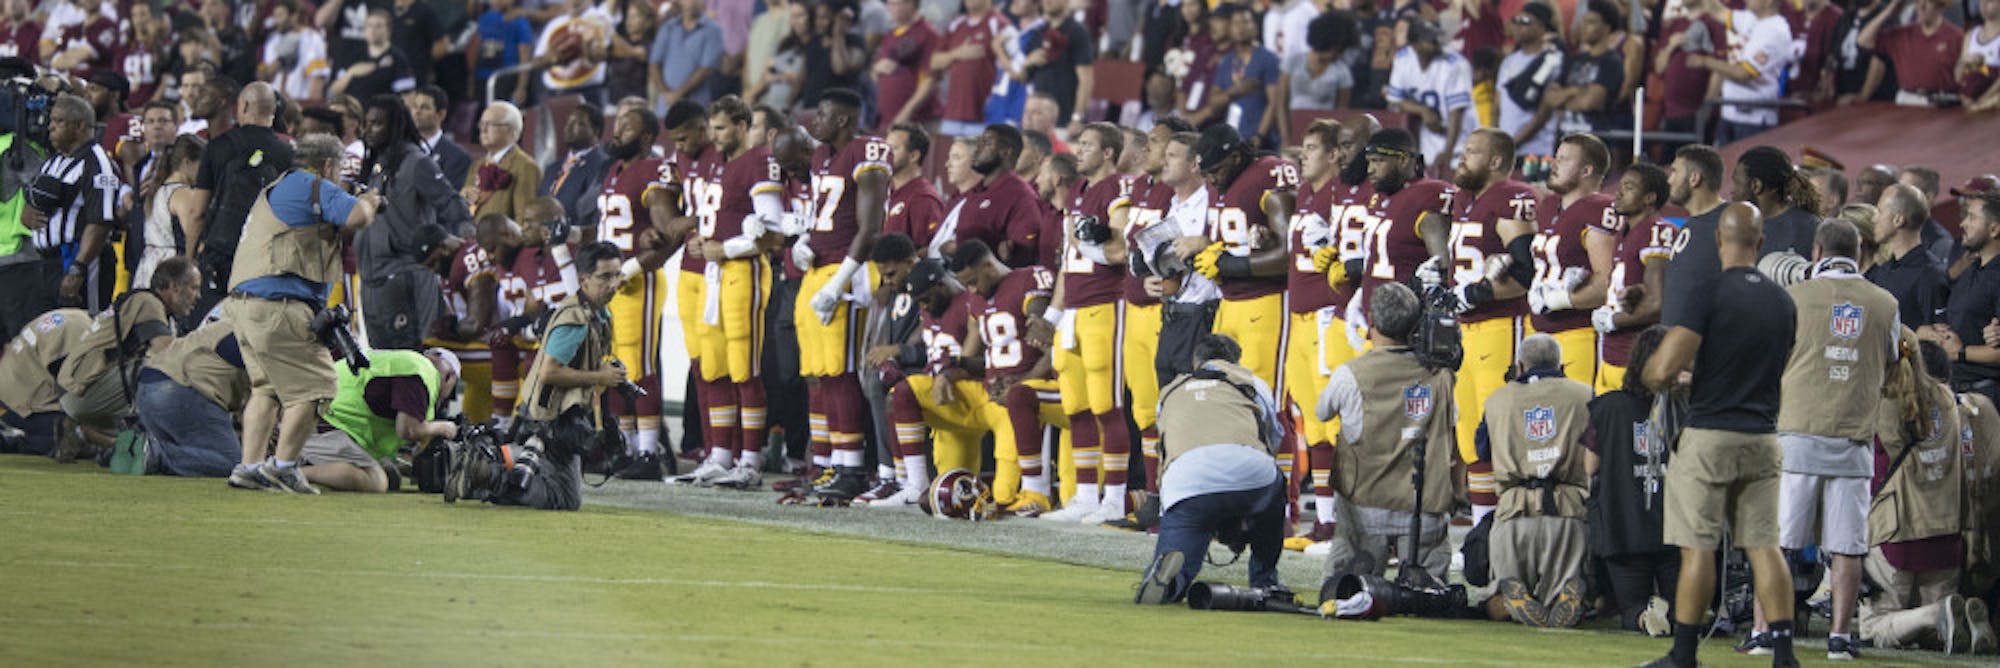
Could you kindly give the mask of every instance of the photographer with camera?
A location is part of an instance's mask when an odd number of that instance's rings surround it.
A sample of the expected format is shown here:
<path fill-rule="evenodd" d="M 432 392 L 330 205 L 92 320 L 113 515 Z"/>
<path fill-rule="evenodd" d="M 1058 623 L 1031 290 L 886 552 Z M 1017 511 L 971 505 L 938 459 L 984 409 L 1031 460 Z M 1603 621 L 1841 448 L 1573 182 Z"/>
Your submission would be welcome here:
<path fill-rule="evenodd" d="M 1521 340 L 1508 382 L 1486 399 L 1484 417 L 1476 433 L 1481 460 L 1491 461 L 1499 501 L 1489 539 L 1491 575 L 1499 591 L 1486 605 L 1493 620 L 1512 618 L 1521 624 L 1545 628 L 1572 628 L 1584 614 L 1583 582 L 1587 535 L 1584 513 L 1590 482 L 1597 468 L 1597 457 L 1581 443 L 1590 421 L 1591 386 L 1563 377 L 1561 345 L 1554 337 L 1539 332 Z"/>
<path fill-rule="evenodd" d="M 179 335 L 174 322 L 186 316 L 200 296 L 201 277 L 193 262 L 180 256 L 163 261 L 154 275 L 153 288 L 132 290 L 122 295 L 108 308 L 97 314 L 91 328 L 63 362 L 56 376 L 57 385 L 65 392 L 60 402 L 65 413 L 79 425 L 91 446 L 110 447 L 115 439 L 120 419 L 130 413 L 134 402 L 137 374 L 150 354 L 161 352 Z"/>
<path fill-rule="evenodd" d="M 1345 574 L 1380 575 L 1385 571 L 1392 541 L 1405 569 L 1415 564 L 1442 583 L 1451 561 L 1446 540 L 1448 514 L 1454 504 L 1455 467 L 1461 464 L 1455 441 L 1454 372 L 1433 366 L 1427 352 L 1413 346 L 1425 311 L 1416 294 L 1399 282 L 1377 284 L 1367 297 L 1372 349 L 1337 368 L 1317 403 L 1317 416 L 1323 421 L 1340 420 L 1339 442 L 1335 449 L 1336 529 L 1324 567 L 1329 579 Z M 1409 544 L 1412 513 L 1422 513 L 1418 545 Z M 1422 507 L 1416 505 L 1412 480 L 1423 474 Z"/>
<path fill-rule="evenodd" d="M 452 351 L 434 347 L 421 352 L 400 350 L 370 352 L 367 367 L 337 366 L 337 390 L 321 419 L 333 429 L 309 436 L 301 452 L 306 481 L 335 490 L 379 493 L 397 490 L 400 482 L 392 478 L 393 460 L 387 467 L 382 460 L 394 458 L 399 447 L 408 442 L 420 448 L 436 438 L 455 438 L 459 431 L 454 422 L 436 419 L 438 410 L 447 403 L 460 379 L 460 361 Z"/>
<path fill-rule="evenodd" d="M 575 510 L 581 506 L 582 456 L 602 437 L 618 438 L 618 429 L 602 424 L 601 400 L 604 389 L 633 387 L 627 380 L 626 371 L 611 355 L 611 316 L 605 306 L 630 274 L 621 269 L 622 252 L 609 242 L 596 242 L 577 249 L 577 266 L 582 269 L 580 291 L 562 301 L 551 316 L 543 343 L 522 383 L 520 417 L 513 432 L 521 438 L 518 445 L 475 443 L 456 446 L 451 451 L 444 496 L 446 502 L 468 499 L 547 510 Z M 629 261 L 657 270 L 666 257 L 653 247 L 641 259 Z"/>
<path fill-rule="evenodd" d="M 1195 370 L 1172 381 L 1162 391 L 1160 418 L 1162 452 L 1160 490 L 1162 511 L 1154 559 L 1143 575 L 1134 603 L 1155 604 L 1176 601 L 1187 596 L 1213 541 L 1220 541 L 1239 554 L 1247 545 L 1250 552 L 1249 575 L 1251 588 L 1267 591 L 1280 589 L 1276 567 L 1281 553 L 1288 495 L 1274 455 L 1287 440 L 1270 387 L 1238 361 L 1243 350 L 1227 335 L 1210 334 L 1197 343 L 1190 360 Z"/>
<path fill-rule="evenodd" d="M 314 134 L 297 141 L 294 168 L 262 191 L 248 216 L 231 274 L 230 296 L 223 304 L 224 316 L 238 330 L 238 340 L 251 383 L 251 395 L 244 408 L 242 462 L 230 474 L 232 487 L 316 494 L 298 467 L 298 460 L 323 405 L 334 399 L 337 381 L 334 363 L 329 359 L 320 332 L 340 327 L 314 327 L 333 283 L 341 277 L 339 244 L 373 222 L 380 199 L 373 192 L 351 197 L 336 184 L 345 147 L 331 135 Z M 269 460 L 265 456 L 275 426 L 279 438 Z"/>

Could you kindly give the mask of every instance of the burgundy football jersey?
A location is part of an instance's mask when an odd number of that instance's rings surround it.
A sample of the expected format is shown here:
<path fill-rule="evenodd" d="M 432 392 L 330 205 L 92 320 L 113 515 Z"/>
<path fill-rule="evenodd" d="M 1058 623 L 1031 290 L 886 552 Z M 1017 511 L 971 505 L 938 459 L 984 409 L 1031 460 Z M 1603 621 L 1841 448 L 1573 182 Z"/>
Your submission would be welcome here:
<path fill-rule="evenodd" d="M 762 194 L 773 194 L 784 200 L 783 175 L 779 166 L 765 146 L 749 149 L 722 167 L 715 191 L 719 200 L 712 229 L 712 239 L 722 241 L 743 235 L 743 220 L 755 214 L 753 197 Z"/>
<path fill-rule="evenodd" d="M 1061 269 L 1064 277 L 1064 308 L 1081 308 L 1113 303 L 1120 298 L 1126 270 L 1121 264 L 1099 264 L 1084 255 L 1079 244 L 1072 240 L 1065 242 Z M 1127 175 L 1114 174 L 1095 183 L 1079 182 L 1066 213 L 1065 231 L 1071 229 L 1076 219 L 1085 216 L 1093 216 L 1108 224 L 1112 212 L 1130 204 L 1132 181 Z"/>
<path fill-rule="evenodd" d="M 1024 340 L 1029 317 L 1041 314 L 1028 312 L 1029 302 L 1037 298 L 1049 298 L 1054 288 L 1055 277 L 1048 269 L 1036 266 L 1015 269 L 999 282 L 992 296 L 974 303 L 983 343 L 987 378 L 992 379 L 1017 376 L 1025 373 L 1041 360 L 1043 351 Z"/>
<path fill-rule="evenodd" d="M 1312 313 L 1329 306 L 1345 306 L 1345 301 L 1328 283 L 1326 275 L 1316 271 L 1313 255 L 1318 248 L 1308 247 L 1301 237 L 1307 228 L 1304 222 L 1309 216 L 1316 215 L 1327 221 L 1334 242 L 1339 243 L 1340 230 L 1336 226 L 1336 211 L 1332 199 L 1342 187 L 1337 181 L 1329 180 L 1323 187 L 1315 188 L 1309 183 L 1302 183 L 1299 188 L 1288 241 L 1289 262 L 1287 270 L 1288 311 L 1295 314 Z"/>
<path fill-rule="evenodd" d="M 1001 242 L 1013 242 L 1013 252 L 1000 258 L 1007 264 L 1018 267 L 1036 263 L 1043 235 L 1045 216 L 1045 205 L 1034 188 L 1018 175 L 1009 172 L 988 182 L 984 180 L 966 191 L 954 234 L 955 240 L 980 239 L 998 254 Z M 1052 242 L 1060 243 L 1060 234 L 1056 234 Z M 1054 266 L 1051 260 L 1046 266 Z"/>
<path fill-rule="evenodd" d="M 926 349 L 927 359 L 927 373 L 936 374 L 951 365 L 962 355 L 973 304 L 979 297 L 970 291 L 964 291 L 952 299 L 941 314 L 935 314 L 919 309 L 923 328 L 920 334 Z"/>
<path fill-rule="evenodd" d="M 943 115 L 944 120 L 983 122 L 985 107 L 998 75 L 995 60 L 990 54 L 991 43 L 1013 26 L 1010 20 L 999 11 L 990 9 L 980 18 L 962 14 L 949 23 L 939 51 L 952 51 L 966 44 L 978 44 L 984 53 L 980 57 L 954 61 L 948 65 L 945 75 L 946 82 Z"/>
<path fill-rule="evenodd" d="M 524 247 L 517 252 L 512 263 L 499 269 L 500 298 L 509 313 L 519 314 L 526 310 L 528 302 L 537 301 L 552 307 L 575 292 L 578 288 L 573 266 L 568 263 L 567 252 L 563 251 L 563 261 L 559 262 L 550 247 Z"/>
<path fill-rule="evenodd" d="M 450 271 L 443 283 L 443 290 L 446 301 L 458 319 L 463 320 L 470 317 L 468 296 L 471 282 L 479 276 L 498 276 L 493 258 L 475 242 L 468 240 L 454 256 Z"/>
<path fill-rule="evenodd" d="M 1208 215 L 1209 239 L 1224 243 L 1224 252 L 1238 256 L 1248 256 L 1275 242 L 1260 236 L 1258 231 L 1269 226 L 1269 218 L 1263 206 L 1266 198 L 1270 193 L 1292 191 L 1299 185 L 1298 169 L 1295 165 L 1279 157 L 1272 156 L 1258 159 L 1241 172 L 1220 198 L 1212 200 Z M 1222 277 L 1217 282 L 1224 298 L 1230 300 L 1253 299 L 1283 292 L 1286 285 L 1285 277 Z"/>
<path fill-rule="evenodd" d="M 1432 256 L 1417 228 L 1420 218 L 1426 215 L 1450 211 L 1456 189 L 1442 180 L 1423 179 L 1407 184 L 1392 196 L 1372 192 L 1364 230 L 1363 307 L 1376 287 L 1390 282 L 1408 283 L 1418 267 Z M 1431 224 L 1446 224 L 1446 220 L 1438 219 Z"/>
<path fill-rule="evenodd" d="M 1624 222 L 1612 209 L 1613 196 L 1603 193 L 1592 193 L 1566 208 L 1561 205 L 1561 194 L 1551 194 L 1538 209 L 1537 236 L 1534 242 L 1538 281 L 1557 281 L 1570 268 L 1591 269 L 1590 259 L 1584 244 L 1585 231 L 1591 229 L 1616 235 Z M 1535 332 L 1552 333 L 1592 326 L 1590 309 L 1573 309 L 1531 316 L 1531 323 Z"/>
<path fill-rule="evenodd" d="M 721 179 L 726 162 L 719 149 L 711 143 L 692 159 L 683 154 L 676 157 L 674 168 L 681 180 L 683 197 L 682 206 L 684 214 L 696 218 L 695 234 L 708 239 L 728 238 L 716 234 L 721 204 L 725 197 Z M 692 252 L 682 252 L 681 271 L 699 273 L 704 272 L 707 262 L 699 249 L 687 249 Z M 736 222 L 739 230 L 741 220 L 739 216 Z"/>
<path fill-rule="evenodd" d="M 878 169 L 885 180 L 892 174 L 890 145 L 877 136 L 855 136 L 836 153 L 831 145 L 823 144 L 816 148 L 812 157 L 814 209 L 816 215 L 812 224 L 809 246 L 815 252 L 815 266 L 836 265 L 848 257 L 850 246 L 859 232 L 858 211 L 858 178 L 867 171 Z"/>
<path fill-rule="evenodd" d="M 130 83 L 130 93 L 126 101 L 128 108 L 138 109 L 146 102 L 151 100 L 159 84 L 158 80 L 160 61 L 153 49 L 129 41 L 115 58 L 120 70 Z"/>
<path fill-rule="evenodd" d="M 661 221 L 653 221 L 650 208 L 644 205 L 645 195 L 653 189 L 666 187 L 674 178 L 672 165 L 657 158 L 640 158 L 635 160 L 616 162 L 607 167 L 598 203 L 600 218 L 597 227 L 597 240 L 612 243 L 630 258 L 637 249 L 637 237 Z"/>
<path fill-rule="evenodd" d="M 889 208 L 884 220 L 883 233 L 900 233 L 910 237 L 919 250 L 927 248 L 935 237 L 945 218 L 945 208 L 942 198 L 927 179 L 919 177 L 891 190 L 889 194 Z"/>
<path fill-rule="evenodd" d="M 1514 219 L 1532 223 L 1536 222 L 1536 200 L 1532 188 L 1518 181 L 1508 180 L 1493 185 L 1476 196 L 1460 196 L 1455 199 L 1451 243 L 1454 254 L 1454 283 L 1464 285 L 1484 279 L 1487 258 L 1506 257 L 1507 250 L 1496 229 L 1497 220 Z M 1526 314 L 1526 299 L 1518 297 L 1487 303 L 1458 316 L 1462 323 L 1478 322 L 1498 318 L 1512 318 Z"/>
<path fill-rule="evenodd" d="M 1059 270 L 1063 252 L 1066 247 L 1064 229 L 1064 221 L 1068 218 L 1063 210 L 1047 200 L 1037 197 L 1035 201 L 1039 215 L 1036 220 L 1037 228 L 1034 238 L 1035 255 L 1037 259 L 1034 265 L 1049 268 L 1052 272 Z"/>
<path fill-rule="evenodd" d="M 1165 213 L 1171 203 L 1173 189 L 1149 175 L 1139 175 L 1135 180 L 1133 203 L 1129 211 L 1124 234 L 1129 256 L 1143 256 L 1155 249 L 1142 249 L 1138 247 L 1139 234 L 1152 225 L 1162 222 Z M 1124 299 L 1128 304 L 1142 306 L 1160 304 L 1159 300 L 1146 292 L 1144 287 L 1145 279 L 1129 271 L 1125 282 Z"/>
<path fill-rule="evenodd" d="M 32 20 L 16 23 L 0 18 L 0 57 L 20 57 L 33 61 L 39 60 L 39 43 L 42 27 L 40 23 Z"/>
<path fill-rule="evenodd" d="M 1626 288 L 1644 284 L 1645 262 L 1654 259 L 1666 260 L 1670 255 L 1679 229 L 1670 222 L 1657 217 L 1650 220 L 1630 223 L 1621 233 L 1609 285 L 1614 297 Z M 1641 329 L 1621 329 L 1602 335 L 1601 340 L 1601 357 L 1606 364 L 1623 367 L 1629 362 L 1631 351 Z"/>
<path fill-rule="evenodd" d="M 68 73 L 78 79 L 87 79 L 98 69 L 115 68 L 121 39 L 116 22 L 99 14 L 91 20 L 66 27 L 56 41 L 58 54 L 79 47 L 88 48 L 94 55 L 79 61 Z"/>

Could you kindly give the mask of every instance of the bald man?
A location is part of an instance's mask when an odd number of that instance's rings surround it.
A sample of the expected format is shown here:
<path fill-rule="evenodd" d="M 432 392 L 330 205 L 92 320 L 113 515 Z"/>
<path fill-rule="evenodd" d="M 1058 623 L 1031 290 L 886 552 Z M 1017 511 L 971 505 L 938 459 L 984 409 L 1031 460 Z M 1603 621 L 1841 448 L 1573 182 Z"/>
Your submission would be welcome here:
<path fill-rule="evenodd" d="M 1722 210 L 1716 233 L 1722 272 L 1708 279 L 1690 293 L 1687 317 L 1670 329 L 1659 350 L 1644 369 L 1644 382 L 1658 392 L 1689 384 L 1687 417 L 1665 482 L 1664 541 L 1681 549 L 1681 567 L 1674 610 L 1675 640 L 1671 653 L 1647 666 L 1694 666 L 1702 629 L 1701 620 L 1715 589 L 1714 554 L 1728 530 L 1732 545 L 1745 551 L 1752 564 L 1757 600 L 1771 620 L 1768 641 L 1775 665 L 1797 665 L 1793 652 L 1793 593 L 1790 573 L 1779 550 L 1778 509 L 1782 452 L 1775 431 L 1781 384 L 1795 335 L 1796 308 L 1786 291 L 1754 268 L 1762 238 L 1762 215 L 1754 205 L 1735 202 Z M 1691 384 L 1682 380 L 1694 368 Z"/>
<path fill-rule="evenodd" d="M 238 94 L 235 114 L 238 125 L 213 139 L 203 153 L 191 192 L 196 216 L 184 222 L 190 247 L 204 278 L 202 298 L 181 325 L 183 330 L 193 331 L 202 316 L 223 299 L 245 220 L 262 189 L 293 168 L 292 144 L 278 136 L 271 127 L 277 108 L 276 91 L 266 82 L 252 82 Z"/>

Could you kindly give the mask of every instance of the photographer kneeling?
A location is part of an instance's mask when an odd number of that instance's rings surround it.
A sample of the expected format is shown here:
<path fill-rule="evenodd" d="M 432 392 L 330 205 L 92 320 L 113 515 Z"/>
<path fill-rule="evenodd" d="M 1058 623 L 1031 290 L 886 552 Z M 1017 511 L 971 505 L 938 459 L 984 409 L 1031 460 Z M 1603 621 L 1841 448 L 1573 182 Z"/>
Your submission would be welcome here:
<path fill-rule="evenodd" d="M 431 348 L 422 352 L 402 350 L 369 351 L 369 365 L 358 369 L 342 364 L 337 369 L 337 391 L 321 419 L 333 429 L 308 437 L 301 454 L 307 481 L 335 490 L 380 493 L 398 488 L 390 473 L 397 450 L 405 442 L 421 447 L 436 438 L 454 438 L 459 434 L 456 423 L 435 419 L 438 409 L 447 403 L 459 381 L 461 364 L 455 354 L 443 348 Z M 383 459 L 392 460 L 385 468 Z"/>
<path fill-rule="evenodd" d="M 1242 348 L 1225 335 L 1209 335 L 1194 345 L 1193 371 L 1176 379 L 1163 389 L 1160 416 L 1162 447 L 1160 490 L 1164 509 L 1154 559 L 1144 574 L 1134 603 L 1153 604 L 1177 601 L 1186 596 L 1200 570 L 1211 540 L 1219 540 L 1239 553 L 1247 543 L 1250 550 L 1249 577 L 1252 588 L 1267 589 L 1279 587 L 1276 567 L 1281 553 L 1286 509 L 1285 478 L 1280 475 L 1273 454 L 1285 440 L 1269 387 L 1238 361 Z"/>
<path fill-rule="evenodd" d="M 252 391 L 243 411 L 243 459 L 229 475 L 230 486 L 316 495 L 297 463 L 318 419 L 321 407 L 334 398 L 337 384 L 335 365 L 312 325 L 332 286 L 341 276 L 339 242 L 372 223 L 379 198 L 371 193 L 354 198 L 341 190 L 336 179 L 345 148 L 332 136 L 315 133 L 297 141 L 294 168 L 260 194 L 246 221 L 231 274 L 230 295 L 223 305 L 224 317 L 234 326 Z M 279 438 L 268 461 L 265 454 L 275 426 Z"/>

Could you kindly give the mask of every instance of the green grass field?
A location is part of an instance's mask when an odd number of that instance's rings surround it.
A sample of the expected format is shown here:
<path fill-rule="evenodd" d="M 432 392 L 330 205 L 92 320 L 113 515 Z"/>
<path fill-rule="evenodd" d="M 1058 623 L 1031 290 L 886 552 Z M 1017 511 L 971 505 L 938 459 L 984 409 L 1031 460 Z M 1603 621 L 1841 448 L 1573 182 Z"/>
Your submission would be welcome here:
<path fill-rule="evenodd" d="M 977 525 L 884 510 L 778 507 L 769 496 L 622 482 L 592 492 L 582 513 L 547 513 L 461 504 L 413 494 L 292 496 L 229 489 L 219 480 L 116 477 L 90 465 L 59 465 L 38 457 L 0 457 L 0 665 L 372 665 L 454 666 L 703 664 L 740 665 L 910 665 L 926 662 L 984 665 L 1302 665 L 1333 660 L 1367 664 L 1631 666 L 1665 652 L 1668 642 L 1604 630 L 1538 631 L 1512 624 L 1411 620 L 1332 622 L 1304 616 L 1193 612 L 1179 606 L 1141 608 L 1128 603 L 1149 540 L 1143 536 L 1023 520 Z M 1286 556 L 1286 581 L 1311 596 L 1318 565 L 1300 555 Z M 1768 665 L 1768 661 L 1736 656 L 1720 638 L 1702 649 L 1708 665 Z M 1872 652 L 1870 666 L 1948 664 L 1931 655 Z M 1809 663 L 1825 663 L 1816 640 L 1805 640 L 1800 653 Z M 1241 583 L 1240 565 L 1217 575 Z"/>

